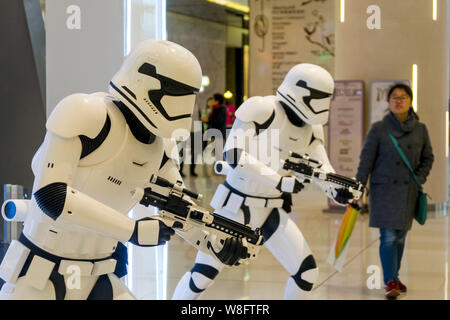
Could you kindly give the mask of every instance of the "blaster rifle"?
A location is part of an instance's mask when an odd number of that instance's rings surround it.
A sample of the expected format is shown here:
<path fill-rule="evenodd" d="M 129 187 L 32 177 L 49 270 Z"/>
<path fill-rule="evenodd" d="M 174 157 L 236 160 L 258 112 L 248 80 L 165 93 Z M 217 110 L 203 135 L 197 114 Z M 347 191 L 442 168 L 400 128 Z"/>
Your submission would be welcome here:
<path fill-rule="evenodd" d="M 350 191 L 354 196 L 354 200 L 358 200 L 362 195 L 364 191 L 364 185 L 354 179 L 349 178 L 335 173 L 328 173 L 319 169 L 322 165 L 320 161 L 311 158 L 307 155 L 301 155 L 294 152 L 290 152 L 290 159 L 284 160 L 283 169 L 294 171 L 297 177 L 303 182 L 312 182 L 316 181 L 321 182 L 326 182 L 336 188 L 344 188 Z"/>
<path fill-rule="evenodd" d="M 208 233 L 215 235 L 219 239 L 222 244 L 225 239 L 232 237 L 240 238 L 248 251 L 248 259 L 256 258 L 263 240 L 260 229 L 253 230 L 249 227 L 219 215 L 211 213 L 207 210 L 196 205 L 184 197 L 188 196 L 194 199 L 201 199 L 202 195 L 194 192 L 182 187 L 180 182 L 174 184 L 167 180 L 152 174 L 150 182 L 165 189 L 169 194 L 164 195 L 149 188 L 135 190 L 133 198 L 140 199 L 139 203 L 145 206 L 153 206 L 159 209 L 159 216 L 166 225 L 173 227 L 178 234 L 195 247 L 206 253 L 210 253 L 208 242 Z M 197 228 L 206 232 L 196 232 L 192 235 L 187 236 L 182 233 L 188 231 L 193 228 Z"/>

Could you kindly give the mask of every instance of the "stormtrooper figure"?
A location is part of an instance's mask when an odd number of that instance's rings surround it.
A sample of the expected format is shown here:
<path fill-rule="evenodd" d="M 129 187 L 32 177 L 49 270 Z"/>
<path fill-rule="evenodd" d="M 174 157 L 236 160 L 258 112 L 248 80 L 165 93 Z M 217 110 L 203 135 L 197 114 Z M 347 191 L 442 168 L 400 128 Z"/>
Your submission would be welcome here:
<path fill-rule="evenodd" d="M 163 245 L 174 233 L 175 225 L 166 225 L 156 217 L 133 220 L 126 215 L 140 200 L 133 198 L 133 190 L 149 187 L 151 175 L 155 174 L 171 181 L 181 180 L 176 161 L 177 153 L 171 135 L 175 129 L 183 129 L 188 135 L 196 94 L 201 84 L 201 68 L 196 58 L 186 49 L 172 42 L 148 40 L 141 43 L 126 59 L 111 81 L 109 88 L 110 93 L 74 94 L 63 99 L 55 108 L 46 122 L 47 132 L 43 143 L 33 158 L 32 167 L 35 178 L 33 186 L 33 196 L 27 205 L 23 231 L 19 240 L 12 242 L 0 267 L 0 276 L 5 282 L 0 293 L 0 299 L 135 299 L 119 278 L 124 274 L 118 264 L 123 264 L 123 243 L 128 241 L 139 246 Z M 230 258 L 234 251 L 229 254 L 220 251 L 223 261 L 237 261 Z M 206 241 L 215 241 L 202 236 L 197 242 Z M 13 209 L 5 208 L 6 216 Z"/>
<path fill-rule="evenodd" d="M 276 96 L 254 97 L 247 100 L 238 108 L 235 121 L 224 148 L 224 157 L 229 169 L 226 173 L 226 181 L 218 187 L 210 204 L 218 214 L 255 228 L 261 229 L 265 245 L 275 257 L 291 275 L 287 281 L 284 297 L 288 299 L 300 299 L 310 292 L 318 278 L 318 268 L 311 251 L 301 232 L 288 215 L 291 210 L 291 194 L 299 192 L 303 187 L 303 183 L 279 166 L 270 166 L 260 159 L 260 152 L 251 152 L 249 145 L 270 145 L 270 151 L 279 154 L 278 160 L 288 158 L 290 151 L 307 155 L 322 162 L 321 170 L 333 172 L 324 147 L 323 125 L 328 121 L 329 106 L 334 88 L 333 78 L 324 68 L 310 64 L 298 64 L 291 69 L 278 89 Z M 182 277 L 173 295 L 173 299 L 196 299 L 211 285 L 223 266 L 209 255 L 199 251 L 194 267 Z M 337 203 L 343 205 L 352 199 L 353 195 L 346 189 L 319 183 L 320 188 Z M 280 138 L 274 144 L 263 140 L 275 135 Z M 243 135 L 249 139 L 242 139 Z"/>

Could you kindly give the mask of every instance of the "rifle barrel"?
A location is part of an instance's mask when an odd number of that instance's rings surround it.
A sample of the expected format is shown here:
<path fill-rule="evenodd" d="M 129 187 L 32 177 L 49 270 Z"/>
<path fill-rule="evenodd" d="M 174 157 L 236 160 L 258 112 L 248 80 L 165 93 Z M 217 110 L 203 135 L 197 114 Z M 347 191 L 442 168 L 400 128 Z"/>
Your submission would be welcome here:
<path fill-rule="evenodd" d="M 156 175 L 152 175 L 150 182 L 157 185 L 162 187 L 171 188 L 179 191 L 187 195 L 192 198 L 196 199 L 197 200 L 201 200 L 203 196 L 179 185 L 173 183 L 164 178 L 160 177 Z"/>
<path fill-rule="evenodd" d="M 356 190 L 357 190 L 360 188 L 360 184 L 353 179 L 337 174 L 333 173 L 327 173 L 326 176 L 326 180 L 331 181 L 329 182 L 334 182 L 338 184 L 345 185 L 349 186 Z"/>
<path fill-rule="evenodd" d="M 219 215 L 214 213 L 213 215 L 214 219 L 212 223 L 207 226 L 209 226 L 225 232 L 232 235 L 242 238 L 245 237 L 249 243 L 257 244 L 259 237 L 255 231 L 250 228 L 235 221 Z"/>

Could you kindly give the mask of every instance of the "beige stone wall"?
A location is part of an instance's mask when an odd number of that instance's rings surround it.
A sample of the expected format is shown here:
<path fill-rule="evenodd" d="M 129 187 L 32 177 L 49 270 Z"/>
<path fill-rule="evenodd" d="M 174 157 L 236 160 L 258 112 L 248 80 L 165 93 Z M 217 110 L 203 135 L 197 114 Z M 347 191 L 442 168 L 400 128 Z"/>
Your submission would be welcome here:
<path fill-rule="evenodd" d="M 249 32 L 250 48 L 249 92 L 250 96 L 257 96 L 274 95 L 287 72 L 295 65 L 301 63 L 311 63 L 319 65 L 326 69 L 333 75 L 335 49 L 334 30 L 334 0 L 307 0 L 303 1 L 293 0 L 249 0 L 250 10 Z"/>
<path fill-rule="evenodd" d="M 179 14 L 172 12 L 167 12 L 167 39 L 183 46 L 192 52 L 198 60 L 201 66 L 203 76 L 208 76 L 210 80 L 210 84 L 199 93 L 196 100 L 197 108 L 202 109 L 206 107 L 207 98 L 216 93 L 225 93 L 226 60 L 227 30 L 226 25 L 221 24 Z"/>
<path fill-rule="evenodd" d="M 340 0 L 335 0 L 335 33 L 336 39 L 335 80 L 349 80 L 360 79 L 364 81 L 366 86 L 366 111 L 368 111 L 369 84 L 372 80 L 389 79 L 409 79 L 412 83 L 412 64 L 418 64 L 418 94 L 417 101 L 419 119 L 427 125 L 431 138 L 435 159 L 432 171 L 424 188 L 432 197 L 432 203 L 443 203 L 447 201 L 447 178 L 448 170 L 446 152 L 446 121 L 445 112 L 448 106 L 449 90 L 449 66 L 448 1 L 438 0 L 438 16 L 435 22 L 432 18 L 432 0 L 345 0 L 345 22 L 340 23 Z M 366 11 L 370 5 L 378 5 L 381 11 L 381 29 L 370 30 L 366 23 L 370 15 Z"/>

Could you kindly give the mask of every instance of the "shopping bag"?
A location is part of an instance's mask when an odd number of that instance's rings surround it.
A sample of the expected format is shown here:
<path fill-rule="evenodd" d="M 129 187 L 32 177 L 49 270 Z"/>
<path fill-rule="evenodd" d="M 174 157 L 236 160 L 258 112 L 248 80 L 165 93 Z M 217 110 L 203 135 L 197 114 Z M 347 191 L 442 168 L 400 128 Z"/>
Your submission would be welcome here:
<path fill-rule="evenodd" d="M 428 207 L 427 200 L 427 194 L 420 190 L 416 205 L 414 218 L 420 225 L 424 225 L 426 221 L 427 217 L 427 211 Z"/>

